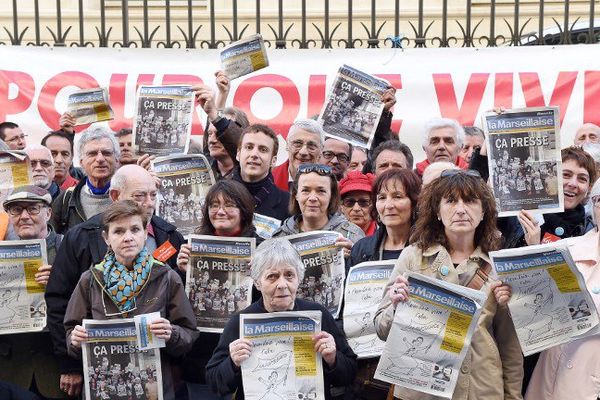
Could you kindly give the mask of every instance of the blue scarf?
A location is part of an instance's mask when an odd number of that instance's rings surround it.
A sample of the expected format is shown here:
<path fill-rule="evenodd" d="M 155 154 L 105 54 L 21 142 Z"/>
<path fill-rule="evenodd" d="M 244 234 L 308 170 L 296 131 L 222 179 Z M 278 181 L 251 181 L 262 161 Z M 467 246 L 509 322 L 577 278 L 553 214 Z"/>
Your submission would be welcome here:
<path fill-rule="evenodd" d="M 86 178 L 86 184 L 90 191 L 95 195 L 102 195 L 107 193 L 110 187 L 110 180 L 104 187 L 100 188 L 97 188 L 91 184 L 91 183 L 87 177 Z"/>

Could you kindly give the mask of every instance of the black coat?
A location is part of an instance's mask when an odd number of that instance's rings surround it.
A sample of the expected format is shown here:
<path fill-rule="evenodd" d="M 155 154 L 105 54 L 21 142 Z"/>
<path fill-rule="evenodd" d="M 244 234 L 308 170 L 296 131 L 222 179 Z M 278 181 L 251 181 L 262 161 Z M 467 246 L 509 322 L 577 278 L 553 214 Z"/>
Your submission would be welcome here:
<path fill-rule="evenodd" d="M 65 235 L 54 262 L 52 273 L 46 288 L 45 297 L 47 305 L 47 323 L 52 339 L 55 355 L 60 359 L 61 373 L 81 372 L 81 363 L 68 357 L 66 353 L 65 331 L 63 321 L 68 302 L 82 274 L 92 266 L 100 262 L 106 254 L 107 246 L 101 234 L 103 214 L 99 214 L 70 229 Z M 176 231 L 176 227 L 168 223 L 159 217 L 153 216 L 151 222 L 157 247 L 168 240 L 178 250 L 185 241 L 182 235 Z M 177 271 L 176 258 L 174 254 L 165 262 Z"/>
<path fill-rule="evenodd" d="M 239 331 L 240 327 L 239 314 L 235 314 L 229 321 L 221 335 L 218 346 L 215 350 L 212 357 L 206 367 L 206 379 L 213 391 L 221 395 L 236 392 L 236 400 L 244 400 L 241 369 L 235 366 L 230 357 L 229 344 L 240 337 Z M 300 299 L 296 299 L 294 311 L 319 310 L 322 314 L 321 326 L 323 331 L 330 333 L 334 337 L 337 351 L 335 368 L 331 369 L 323 362 L 325 398 L 331 400 L 330 385 L 341 386 L 346 386 L 354 380 L 357 366 L 356 355 L 350 348 L 344 335 L 338 328 L 331 314 L 322 306 L 316 303 Z M 260 299 L 241 312 L 245 314 L 256 313 L 268 313 Z"/>
<path fill-rule="evenodd" d="M 271 172 L 262 180 L 258 182 L 248 183 L 241 178 L 239 167 L 236 167 L 233 172 L 233 179 L 243 184 L 251 195 L 255 198 L 255 212 L 262 215 L 277 219 L 283 222 L 290 216 L 288 207 L 289 205 L 290 194 L 278 188 L 275 184 Z"/>

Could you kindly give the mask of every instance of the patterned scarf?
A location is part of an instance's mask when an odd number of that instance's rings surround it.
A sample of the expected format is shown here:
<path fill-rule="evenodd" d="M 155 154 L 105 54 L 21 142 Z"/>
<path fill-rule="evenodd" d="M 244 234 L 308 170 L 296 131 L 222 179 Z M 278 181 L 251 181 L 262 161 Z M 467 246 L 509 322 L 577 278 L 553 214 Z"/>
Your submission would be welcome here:
<path fill-rule="evenodd" d="M 117 261 L 113 250 L 109 250 L 102 261 L 99 265 L 99 269 L 103 271 L 103 276 L 106 290 L 118 307 L 121 312 L 131 311 L 134 307 L 135 303 L 134 299 L 143 287 L 150 273 L 153 260 L 145 247 L 140 253 L 136 259 L 132 269 L 129 269 L 125 266 Z"/>

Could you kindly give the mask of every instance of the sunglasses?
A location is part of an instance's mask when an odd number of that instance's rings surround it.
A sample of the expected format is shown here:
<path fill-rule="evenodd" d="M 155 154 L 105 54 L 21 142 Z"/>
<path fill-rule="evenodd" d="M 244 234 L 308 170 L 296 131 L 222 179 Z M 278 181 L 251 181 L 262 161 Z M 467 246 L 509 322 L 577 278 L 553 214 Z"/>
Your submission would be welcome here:
<path fill-rule="evenodd" d="M 475 170 L 469 169 L 465 170 L 459 169 L 449 169 L 442 171 L 442 172 L 440 176 L 442 178 L 450 177 L 458 175 L 468 176 L 470 177 L 481 178 L 481 176 L 479 172 Z"/>
<path fill-rule="evenodd" d="M 371 200 L 367 199 L 363 199 L 345 198 L 342 202 L 342 203 L 345 207 L 350 208 L 354 207 L 354 206 L 357 202 L 361 208 L 366 208 L 370 206 L 371 204 Z"/>
<path fill-rule="evenodd" d="M 301 164 L 298 168 L 298 174 L 311 173 L 316 173 L 323 176 L 330 176 L 332 173 L 332 168 L 326 165 L 320 164 Z"/>

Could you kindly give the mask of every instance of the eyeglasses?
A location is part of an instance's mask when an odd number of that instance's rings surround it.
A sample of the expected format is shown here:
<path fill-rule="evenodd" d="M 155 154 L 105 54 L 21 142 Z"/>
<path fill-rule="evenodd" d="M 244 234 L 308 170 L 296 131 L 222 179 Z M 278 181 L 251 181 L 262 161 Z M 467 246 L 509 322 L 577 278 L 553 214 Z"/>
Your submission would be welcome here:
<path fill-rule="evenodd" d="M 85 153 L 86 158 L 93 158 L 98 156 L 98 154 L 102 154 L 103 157 L 108 158 L 113 156 L 114 154 L 115 153 L 111 150 L 92 150 L 94 151 L 89 151 Z"/>
<path fill-rule="evenodd" d="M 21 135 L 15 137 L 7 140 L 4 141 L 6 142 L 12 142 L 21 141 L 25 139 L 25 138 L 29 136 L 25 134 L 21 134 Z"/>
<path fill-rule="evenodd" d="M 290 147 L 294 150 L 297 151 L 301 150 L 304 146 L 306 146 L 309 152 L 316 152 L 321 147 L 315 142 L 309 141 L 305 142 L 301 140 L 295 140 L 290 143 Z"/>
<path fill-rule="evenodd" d="M 335 157 L 337 158 L 339 162 L 344 163 L 348 162 L 351 158 L 345 153 L 335 153 L 331 151 L 323 151 L 322 155 L 324 159 L 329 160 L 333 159 Z"/>
<path fill-rule="evenodd" d="M 31 159 L 30 162 L 32 168 L 35 168 L 38 163 L 41 167 L 46 169 L 52 166 L 53 165 L 52 161 L 48 160 L 37 160 Z"/>
<path fill-rule="evenodd" d="M 237 210 L 239 210 L 239 208 L 235 203 L 231 202 L 227 202 L 226 201 L 224 205 L 222 205 L 218 202 L 213 202 L 208 205 L 209 212 L 216 212 L 221 208 L 227 213 L 231 213 Z"/>
<path fill-rule="evenodd" d="M 129 310 L 125 311 L 118 311 L 114 313 L 108 313 L 107 310 L 105 300 L 105 296 L 108 296 L 103 289 L 102 292 L 101 296 L 103 309 L 106 317 L 122 316 L 130 313 L 136 310 L 137 309 L 137 305 L 136 296 L 133 296 L 133 308 Z"/>
<path fill-rule="evenodd" d="M 462 175 L 472 177 L 478 178 L 482 178 L 479 172 L 475 170 L 469 169 L 464 170 L 462 169 L 449 169 L 442 171 L 442 172 L 440 176 L 442 178 L 450 177 L 458 175 Z"/>
<path fill-rule="evenodd" d="M 312 173 L 314 172 L 320 175 L 327 176 L 331 175 L 332 173 L 332 168 L 326 165 L 320 164 L 304 163 L 306 164 L 301 164 L 298 168 L 298 174 L 308 173 Z"/>
<path fill-rule="evenodd" d="M 22 214 L 23 210 L 26 210 L 29 215 L 39 215 L 43 206 L 40 204 L 35 204 L 33 205 L 29 205 L 24 207 L 19 205 L 15 205 L 9 206 L 7 208 L 8 213 L 13 216 L 19 216 Z"/>
<path fill-rule="evenodd" d="M 354 207 L 354 206 L 357 202 L 361 208 L 366 208 L 370 206 L 371 206 L 371 200 L 369 199 L 363 199 L 345 198 L 342 202 L 342 203 L 345 207 L 350 208 Z"/>

